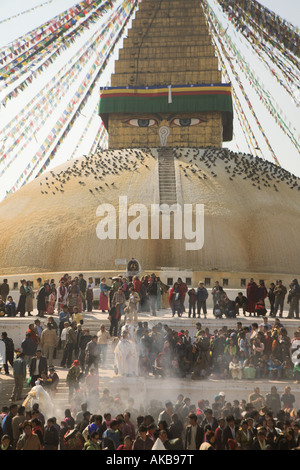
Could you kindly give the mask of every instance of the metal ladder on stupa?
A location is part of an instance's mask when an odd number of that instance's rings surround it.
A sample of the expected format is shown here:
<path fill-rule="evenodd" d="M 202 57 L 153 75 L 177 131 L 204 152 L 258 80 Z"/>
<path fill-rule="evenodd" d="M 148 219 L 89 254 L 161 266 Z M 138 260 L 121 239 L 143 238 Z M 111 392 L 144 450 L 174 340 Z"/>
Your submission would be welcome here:
<path fill-rule="evenodd" d="M 159 148 L 158 151 L 158 164 L 159 186 L 159 198 L 160 204 L 167 204 L 169 205 L 177 203 L 176 180 L 175 168 L 174 157 L 173 149 L 165 148 Z"/>

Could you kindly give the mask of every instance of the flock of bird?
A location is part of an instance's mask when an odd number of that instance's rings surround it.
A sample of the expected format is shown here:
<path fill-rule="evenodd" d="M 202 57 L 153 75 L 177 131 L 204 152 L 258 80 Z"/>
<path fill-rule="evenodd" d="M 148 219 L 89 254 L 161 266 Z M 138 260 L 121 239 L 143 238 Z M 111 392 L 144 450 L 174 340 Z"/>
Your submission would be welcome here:
<path fill-rule="evenodd" d="M 204 150 L 199 148 L 183 149 L 174 149 L 174 158 L 188 160 L 187 165 L 180 165 L 185 177 L 189 177 L 189 172 L 204 180 L 210 177 L 216 178 L 221 167 L 221 160 L 224 164 L 223 168 L 228 175 L 228 179 L 233 182 L 236 177 L 239 177 L 246 181 L 251 182 L 252 186 L 262 191 L 263 187 L 272 189 L 277 192 L 279 191 L 279 183 L 284 183 L 292 189 L 300 190 L 300 182 L 299 178 L 281 167 L 256 156 L 249 155 L 232 152 L 225 148 L 219 149 L 207 146 Z M 201 162 L 201 168 L 200 169 L 197 162 Z"/>
<path fill-rule="evenodd" d="M 235 178 L 240 178 L 251 183 L 258 191 L 268 187 L 278 193 L 281 182 L 287 185 L 293 190 L 300 190 L 300 179 L 281 167 L 255 156 L 232 152 L 225 148 L 204 147 L 202 148 L 166 147 L 165 150 L 172 154 L 175 159 L 180 161 L 179 165 L 183 175 L 187 178 L 192 175 L 203 181 L 212 178 L 218 178 L 219 169 L 224 176 L 224 169 L 228 176 L 228 180 L 234 182 Z M 117 150 L 113 149 L 105 150 L 99 148 L 93 155 L 85 155 L 80 159 L 76 160 L 64 169 L 56 172 L 52 170 L 46 174 L 40 182 L 40 190 L 42 195 L 54 195 L 64 193 L 66 189 L 68 182 L 77 180 L 79 187 L 84 188 L 95 196 L 107 191 L 118 187 L 118 177 L 125 172 L 138 172 L 143 166 L 150 171 L 149 159 L 157 158 L 150 148 L 131 148 Z"/>
<path fill-rule="evenodd" d="M 82 159 L 76 160 L 65 169 L 56 172 L 52 169 L 44 179 L 44 181 L 40 181 L 41 193 L 45 195 L 53 195 L 65 192 L 66 186 L 69 181 L 77 180 L 79 187 L 85 187 L 92 194 L 96 195 L 106 190 L 116 188 L 116 181 L 108 180 L 108 177 L 116 177 L 122 174 L 122 172 L 137 172 L 142 165 L 149 169 L 147 162 L 147 149 L 110 150 L 104 150 L 98 149 L 93 155 L 84 155 Z M 152 157 L 150 150 L 148 150 L 149 155 Z"/>

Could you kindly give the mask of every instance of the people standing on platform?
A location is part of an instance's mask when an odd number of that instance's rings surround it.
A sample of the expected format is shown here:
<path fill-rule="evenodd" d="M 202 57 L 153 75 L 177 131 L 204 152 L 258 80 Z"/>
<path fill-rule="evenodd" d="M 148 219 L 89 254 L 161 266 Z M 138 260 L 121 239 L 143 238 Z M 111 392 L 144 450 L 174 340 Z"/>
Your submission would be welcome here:
<path fill-rule="evenodd" d="M 200 281 L 198 287 L 196 291 L 197 305 L 197 317 L 200 318 L 201 310 L 203 313 L 205 319 L 207 315 L 207 310 L 206 301 L 208 297 L 208 292 L 202 281 Z"/>
<path fill-rule="evenodd" d="M 10 290 L 9 286 L 8 281 L 7 279 L 3 279 L 3 283 L 0 286 L 0 296 L 1 296 L 4 303 L 6 303 L 7 298 L 9 294 Z"/>
<path fill-rule="evenodd" d="M 65 286 L 65 282 L 62 280 L 60 280 L 59 285 L 57 289 L 57 308 L 59 315 L 62 310 L 63 310 L 65 305 L 67 305 L 68 293 L 67 287 Z"/>
<path fill-rule="evenodd" d="M 181 306 L 181 311 L 182 313 L 185 312 L 185 300 L 188 289 L 187 284 L 184 282 L 183 282 L 181 277 L 178 277 L 177 281 L 179 290 Z"/>
<path fill-rule="evenodd" d="M 1 337 L 1 338 L 5 345 L 5 361 L 3 365 L 5 373 L 5 375 L 9 375 L 9 370 L 8 363 L 13 369 L 14 359 L 14 343 L 12 339 L 13 338 L 8 337 L 8 336 L 7 332 L 2 332 Z"/>
<path fill-rule="evenodd" d="M 74 307 L 78 307 L 79 302 L 80 292 L 79 287 L 76 281 L 76 279 L 72 279 L 71 283 L 68 288 L 68 305 L 70 314 L 73 314 L 74 312 Z M 81 298 L 80 301 L 81 303 Z"/>
<path fill-rule="evenodd" d="M 157 285 L 156 281 L 154 277 L 150 277 L 149 280 L 149 282 L 147 288 L 147 293 L 149 298 L 150 310 L 152 316 L 156 316 L 157 293 Z"/>
<path fill-rule="evenodd" d="M 270 285 L 268 292 L 268 297 L 270 305 L 270 311 L 269 315 L 272 316 L 274 315 L 275 307 L 275 291 L 274 293 L 275 287 L 275 283 L 273 282 L 271 282 Z"/>
<path fill-rule="evenodd" d="M 247 297 L 247 311 L 249 312 L 249 316 L 255 316 L 255 306 L 258 300 L 258 286 L 254 280 L 255 279 L 251 278 L 247 285 L 246 289 Z"/>
<path fill-rule="evenodd" d="M 70 404 L 72 400 L 74 395 L 79 388 L 79 379 L 81 375 L 80 364 L 78 360 L 74 360 L 69 369 L 67 374 L 66 381 L 69 388 L 69 402 Z"/>
<path fill-rule="evenodd" d="M 25 305 L 25 312 L 27 312 L 28 316 L 32 316 L 33 308 L 33 302 L 34 296 L 32 283 L 31 281 L 27 281 L 25 287 L 26 296 Z"/>
<path fill-rule="evenodd" d="M 57 298 L 57 291 L 54 284 L 51 286 L 50 287 L 50 294 L 48 298 L 47 309 L 47 314 L 49 315 L 53 315 L 55 312 L 55 306 Z"/>
<path fill-rule="evenodd" d="M 92 366 L 96 370 L 94 371 L 98 372 L 99 356 L 100 355 L 99 350 L 98 337 L 97 335 L 93 335 L 91 341 L 88 342 L 85 349 L 86 357 L 86 364 L 85 373 L 87 374 Z"/>
<path fill-rule="evenodd" d="M 86 290 L 86 300 L 87 310 L 88 312 L 92 312 L 93 308 L 93 289 L 95 285 L 95 284 L 92 277 L 89 277 L 88 280 Z"/>
<path fill-rule="evenodd" d="M 26 376 L 26 367 L 25 354 L 23 353 L 19 353 L 18 352 L 17 357 L 14 361 L 13 368 L 14 386 L 12 392 L 12 396 L 11 394 L 10 401 L 12 401 L 19 400 L 23 398 L 23 388 Z"/>
<path fill-rule="evenodd" d="M 34 357 L 35 356 L 37 347 L 33 340 L 32 341 L 31 333 L 26 333 L 25 338 L 22 342 L 21 345 L 21 349 L 24 354 L 26 363 L 28 367 L 33 356 Z"/>
<path fill-rule="evenodd" d="M 163 284 L 159 277 L 156 277 L 157 291 L 157 297 L 156 310 L 159 311 L 161 310 L 162 306 L 162 300 L 163 288 Z"/>
<path fill-rule="evenodd" d="M 54 328 L 50 322 L 48 322 L 46 327 L 42 332 L 40 341 L 39 346 L 42 348 L 43 354 L 48 360 L 50 365 L 53 365 L 54 352 L 58 344 L 58 338 L 56 329 Z"/>
<path fill-rule="evenodd" d="M 66 367 L 70 368 L 73 360 L 73 351 L 74 353 L 77 338 L 76 331 L 77 325 L 76 321 L 72 321 L 70 325 L 67 327 L 66 334 L 66 341 L 62 359 L 61 362 L 61 367 Z"/>
<path fill-rule="evenodd" d="M 274 313 L 272 316 L 276 317 L 278 310 L 279 312 L 279 317 L 281 318 L 283 314 L 284 302 L 285 297 L 287 293 L 287 287 L 283 285 L 282 280 L 278 280 L 276 283 L 274 290 L 275 299 L 274 306 Z"/>
<path fill-rule="evenodd" d="M 299 312 L 300 292 L 300 286 L 297 279 L 295 279 L 291 282 L 290 286 L 290 289 L 288 293 L 289 312 L 287 318 L 294 318 L 299 319 Z"/>
<path fill-rule="evenodd" d="M 176 312 L 179 318 L 182 314 L 182 306 L 180 298 L 180 293 L 179 286 L 177 282 L 175 282 L 169 293 L 169 303 L 172 313 L 172 317 L 174 317 Z"/>
<path fill-rule="evenodd" d="M 215 284 L 213 288 L 212 289 L 211 293 L 213 300 L 213 314 L 215 314 L 216 305 L 219 305 L 223 295 L 224 295 L 224 290 L 222 286 L 220 286 L 219 281 L 215 281 Z"/>
<path fill-rule="evenodd" d="M 78 359 L 79 360 L 81 369 L 83 373 L 85 372 L 86 364 L 86 347 L 88 343 L 92 340 L 92 334 L 91 336 L 90 331 L 88 328 L 84 328 L 82 333 L 83 333 L 80 338 L 78 346 L 79 346 Z"/>
<path fill-rule="evenodd" d="M 101 279 L 100 286 L 100 293 L 99 306 L 99 310 L 101 310 L 103 312 L 109 311 L 109 292 L 111 288 L 107 285 L 105 276 Z"/>
<path fill-rule="evenodd" d="M 110 327 L 109 332 L 110 336 L 117 337 L 119 332 L 120 323 L 121 317 L 121 310 L 119 302 L 116 302 L 115 304 L 110 310 L 108 318 L 110 321 Z"/>
<path fill-rule="evenodd" d="M 67 304 L 63 304 L 62 310 L 59 311 L 59 315 L 58 332 L 58 349 L 62 348 L 61 347 L 62 342 L 61 335 L 66 323 L 70 323 L 71 319 L 71 318 Z"/>
<path fill-rule="evenodd" d="M 136 325 L 138 321 L 138 307 L 140 300 L 139 294 L 134 290 L 134 287 L 130 287 L 129 292 L 128 306 L 125 309 L 126 318 L 127 316 L 129 317 L 131 321 L 135 322 Z"/>
<path fill-rule="evenodd" d="M 124 315 L 124 308 L 126 300 L 126 298 L 121 285 L 116 292 L 114 294 L 112 299 L 111 308 L 114 307 L 118 304 L 118 308 L 119 310 L 120 316 Z M 111 309 L 109 314 L 111 315 Z"/>
<path fill-rule="evenodd" d="M 196 292 L 194 288 L 190 288 L 192 289 L 188 290 L 188 297 L 189 309 L 188 316 L 190 319 L 191 315 L 194 319 L 196 316 Z"/>
<path fill-rule="evenodd" d="M 42 373 L 48 374 L 48 363 L 46 357 L 42 356 L 42 351 L 39 347 L 36 351 L 36 355 L 31 359 L 29 367 L 29 375 L 31 378 L 30 384 L 32 388 L 33 387 L 35 386 L 35 382 L 41 377 Z"/>
<path fill-rule="evenodd" d="M 100 366 L 102 369 L 106 369 L 107 352 L 108 346 L 111 340 L 111 338 L 110 334 L 106 329 L 105 325 L 103 323 L 100 327 L 100 329 L 97 334 L 98 339 L 99 349 Z"/>
<path fill-rule="evenodd" d="M 138 312 L 141 312 L 141 287 L 142 283 L 138 276 L 137 275 L 133 277 L 133 285 L 134 291 L 138 294 L 140 299 L 138 305 Z"/>
<path fill-rule="evenodd" d="M 46 283 L 42 284 L 37 293 L 37 308 L 38 312 L 37 316 L 42 318 L 44 317 L 47 310 L 48 299 L 50 295 L 50 285 L 48 282 L 44 282 Z"/>
<path fill-rule="evenodd" d="M 26 285 L 26 281 L 27 280 L 23 279 L 20 281 L 21 285 L 19 290 L 20 296 L 19 294 L 19 299 L 17 309 L 17 313 L 20 313 L 20 317 L 24 317 L 25 316 L 26 302 L 26 291 L 25 287 Z"/>
<path fill-rule="evenodd" d="M 78 282 L 81 298 L 82 305 L 82 309 L 83 313 L 85 311 L 87 307 L 86 302 L 86 296 L 87 282 L 84 278 L 83 274 L 81 272 L 78 277 L 79 278 Z"/>

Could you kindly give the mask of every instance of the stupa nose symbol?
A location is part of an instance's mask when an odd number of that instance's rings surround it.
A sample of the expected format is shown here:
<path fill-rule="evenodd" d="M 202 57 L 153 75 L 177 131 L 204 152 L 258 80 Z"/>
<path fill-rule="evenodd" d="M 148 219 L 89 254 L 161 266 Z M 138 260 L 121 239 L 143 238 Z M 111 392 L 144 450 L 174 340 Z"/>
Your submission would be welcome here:
<path fill-rule="evenodd" d="M 170 131 L 169 127 L 165 126 L 161 126 L 160 128 L 159 126 L 159 135 L 161 146 L 164 147 L 168 144 L 167 143 Z"/>

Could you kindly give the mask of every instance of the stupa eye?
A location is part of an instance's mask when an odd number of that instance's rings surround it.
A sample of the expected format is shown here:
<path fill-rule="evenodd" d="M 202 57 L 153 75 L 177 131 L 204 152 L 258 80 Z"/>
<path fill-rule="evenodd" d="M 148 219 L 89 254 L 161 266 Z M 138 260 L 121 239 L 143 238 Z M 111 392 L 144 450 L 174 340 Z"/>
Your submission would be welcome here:
<path fill-rule="evenodd" d="M 205 121 L 199 118 L 175 118 L 169 123 L 172 125 L 182 127 L 188 127 L 198 125 Z"/>
<path fill-rule="evenodd" d="M 135 119 L 130 119 L 126 121 L 125 120 L 125 124 L 128 124 L 132 126 L 144 128 L 155 126 L 159 125 L 158 124 L 158 122 L 154 119 L 149 119 L 133 118 Z"/>

